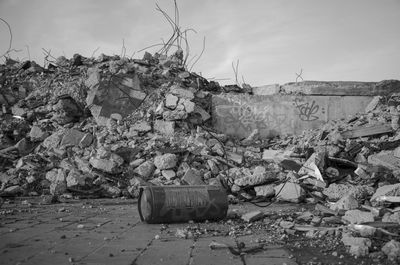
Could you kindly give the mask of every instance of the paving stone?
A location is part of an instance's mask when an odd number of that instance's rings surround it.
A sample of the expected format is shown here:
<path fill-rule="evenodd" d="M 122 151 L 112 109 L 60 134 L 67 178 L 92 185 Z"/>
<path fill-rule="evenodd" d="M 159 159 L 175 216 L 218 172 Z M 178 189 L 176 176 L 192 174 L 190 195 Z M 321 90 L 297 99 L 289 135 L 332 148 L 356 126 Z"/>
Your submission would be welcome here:
<path fill-rule="evenodd" d="M 167 154 L 160 155 L 155 157 L 154 160 L 154 164 L 156 167 L 156 168 L 161 170 L 165 169 L 169 169 L 174 168 L 177 164 L 178 160 L 176 155 L 174 154 L 167 153 Z"/>

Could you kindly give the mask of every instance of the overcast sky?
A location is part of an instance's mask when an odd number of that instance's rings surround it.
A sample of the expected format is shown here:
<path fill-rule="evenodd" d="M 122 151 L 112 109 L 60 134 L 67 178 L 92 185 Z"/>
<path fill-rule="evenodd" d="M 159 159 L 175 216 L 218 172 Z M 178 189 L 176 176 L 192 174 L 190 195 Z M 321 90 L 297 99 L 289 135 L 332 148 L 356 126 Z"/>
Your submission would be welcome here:
<path fill-rule="evenodd" d="M 254 86 L 275 83 L 283 83 L 295 81 L 296 77 L 295 73 L 303 69 L 302 77 L 306 80 L 341 81 L 379 81 L 385 79 L 400 79 L 400 0 L 226 0 L 178 0 L 181 28 L 194 28 L 198 33 L 189 33 L 190 57 L 201 54 L 203 37 L 206 37 L 205 52 L 193 69 L 208 78 L 231 79 L 220 83 L 234 83 L 234 74 L 231 63 L 239 60 L 239 78 Z M 168 39 L 172 33 L 169 25 L 161 14 L 155 10 L 156 1 L 147 0 L 0 0 L 0 17 L 6 20 L 11 25 L 13 34 L 13 48 L 23 50 L 17 53 L 11 53 L 13 58 L 28 59 L 27 45 L 32 59 L 43 65 L 43 47 L 56 57 L 64 55 L 69 59 L 76 52 L 88 57 L 99 47 L 95 54 L 121 55 L 122 42 L 124 38 L 127 57 L 150 45 L 156 44 Z M 0 23 L 0 55 L 8 48 L 9 37 L 8 30 L 5 24 Z M 173 17 L 173 0 L 158 0 L 158 4 Z M 144 53 L 136 53 L 133 58 L 141 58 Z"/>

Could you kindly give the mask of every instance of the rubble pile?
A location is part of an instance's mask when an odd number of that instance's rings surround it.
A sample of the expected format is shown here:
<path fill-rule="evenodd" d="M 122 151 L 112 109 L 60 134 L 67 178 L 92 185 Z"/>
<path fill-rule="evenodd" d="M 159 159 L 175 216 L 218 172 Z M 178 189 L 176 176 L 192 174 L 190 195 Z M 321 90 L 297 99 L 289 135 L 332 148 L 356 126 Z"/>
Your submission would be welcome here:
<path fill-rule="evenodd" d="M 61 198 L 82 197 L 138 197 L 140 185 L 220 185 L 228 191 L 232 203 L 242 199 L 256 203 L 278 201 L 318 203 L 318 207 L 299 223 L 280 223 L 285 230 L 312 231 L 322 225 L 343 229 L 343 243 L 353 255 L 366 256 L 371 250 L 371 239 L 379 233 L 386 235 L 381 251 L 391 258 L 398 258 L 400 254 L 398 235 L 392 231 L 400 227 L 400 171 L 399 94 L 392 94 L 388 97 L 376 97 L 363 113 L 346 120 L 331 121 L 318 130 L 307 131 L 300 135 L 260 139 L 256 129 L 247 139 L 234 139 L 214 131 L 211 125 L 211 96 L 220 93 L 248 93 L 252 89 L 233 86 L 222 87 L 184 69 L 182 50 L 170 56 L 146 53 L 142 59 L 131 59 L 102 55 L 97 58 L 86 58 L 77 54 L 71 59 L 59 58 L 44 68 L 30 61 L 20 63 L 10 60 L 0 67 L 1 103 L 0 150 L 0 166 L 1 196 L 33 195 L 50 194 Z M 243 220 L 259 219 L 259 215 L 247 216 Z"/>

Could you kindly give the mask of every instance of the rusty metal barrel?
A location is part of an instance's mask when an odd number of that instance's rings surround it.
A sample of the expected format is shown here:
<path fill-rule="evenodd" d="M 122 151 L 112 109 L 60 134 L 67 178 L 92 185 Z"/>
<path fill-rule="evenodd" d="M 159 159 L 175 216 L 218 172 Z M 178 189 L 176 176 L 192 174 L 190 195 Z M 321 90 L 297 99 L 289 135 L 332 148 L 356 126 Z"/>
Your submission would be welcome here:
<path fill-rule="evenodd" d="M 167 223 L 186 222 L 191 220 L 196 221 L 212 220 L 215 221 L 225 218 L 228 210 L 228 201 L 226 192 L 222 187 L 205 185 L 187 186 L 147 186 L 141 187 L 139 196 L 138 205 L 139 214 L 142 221 L 149 223 Z"/>

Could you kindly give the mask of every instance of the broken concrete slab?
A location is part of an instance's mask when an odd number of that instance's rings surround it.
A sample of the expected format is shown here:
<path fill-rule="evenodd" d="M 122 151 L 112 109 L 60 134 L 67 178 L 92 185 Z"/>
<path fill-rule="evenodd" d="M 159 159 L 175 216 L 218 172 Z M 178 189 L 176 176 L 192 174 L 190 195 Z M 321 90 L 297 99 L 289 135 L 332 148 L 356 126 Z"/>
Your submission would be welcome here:
<path fill-rule="evenodd" d="M 387 168 L 391 170 L 399 170 L 400 168 L 400 158 L 395 157 L 392 153 L 393 152 L 384 151 L 380 151 L 382 152 L 372 155 L 368 156 L 368 163 L 377 166 L 382 166 Z"/>
<path fill-rule="evenodd" d="M 248 212 L 242 215 L 241 218 L 243 220 L 246 222 L 253 222 L 259 220 L 263 218 L 265 214 L 261 211 L 257 210 L 256 211 Z"/>
<path fill-rule="evenodd" d="M 376 124 L 374 125 L 362 126 L 354 128 L 345 132 L 341 133 L 341 136 L 345 139 L 350 139 L 354 138 L 365 137 L 383 134 L 392 133 L 393 131 L 391 124 Z"/>
<path fill-rule="evenodd" d="M 400 196 L 400 183 L 396 183 L 398 184 L 386 185 L 382 186 L 378 188 L 372 196 L 370 200 L 372 202 L 379 202 L 379 198 L 383 196 Z"/>
<path fill-rule="evenodd" d="M 106 125 L 108 119 L 110 119 L 112 114 L 119 114 L 122 118 L 132 113 L 136 109 L 137 109 L 146 97 L 146 93 L 142 89 L 140 80 L 136 74 L 119 74 L 108 76 L 102 76 L 95 70 L 88 71 L 89 79 L 86 83 L 90 86 L 87 98 L 86 99 L 86 104 L 90 106 L 90 110 L 97 123 L 104 126 Z"/>

